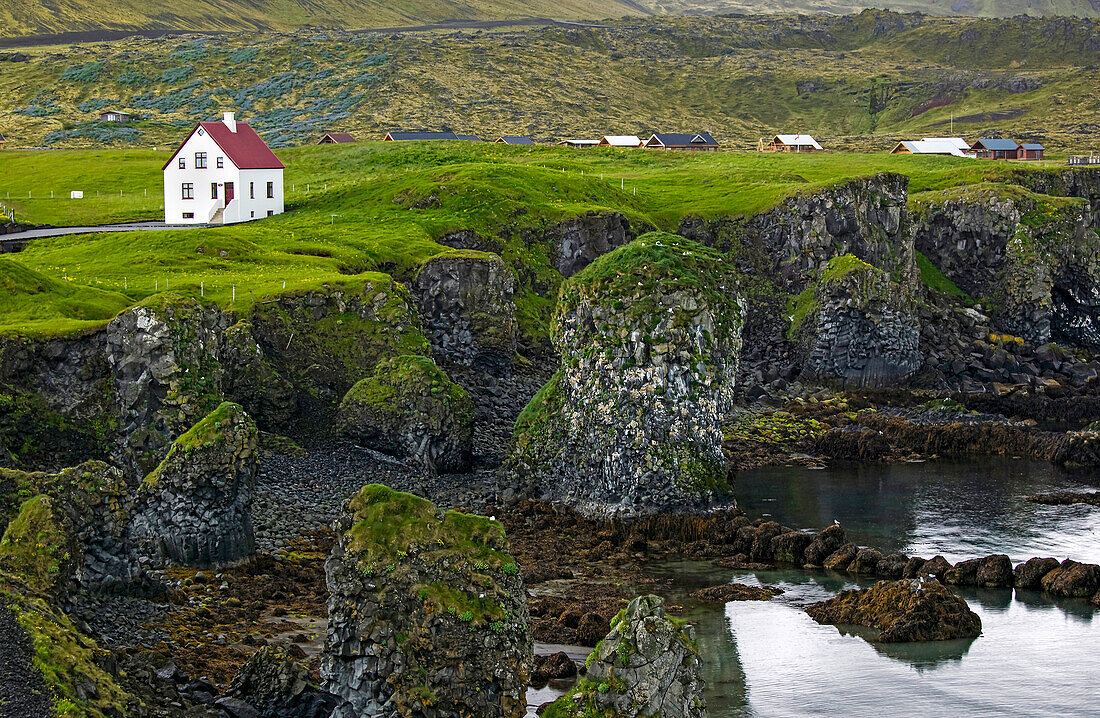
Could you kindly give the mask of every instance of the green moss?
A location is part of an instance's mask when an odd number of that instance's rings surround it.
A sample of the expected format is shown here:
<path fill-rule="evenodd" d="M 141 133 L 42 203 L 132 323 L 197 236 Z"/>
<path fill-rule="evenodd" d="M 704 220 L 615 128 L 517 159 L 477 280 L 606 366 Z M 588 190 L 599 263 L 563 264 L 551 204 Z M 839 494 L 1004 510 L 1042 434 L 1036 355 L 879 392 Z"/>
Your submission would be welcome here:
<path fill-rule="evenodd" d="M 821 273 L 819 278 L 819 282 L 837 282 L 856 272 L 880 272 L 881 270 L 851 254 L 845 254 L 831 259 Z"/>
<path fill-rule="evenodd" d="M 789 324 L 785 334 L 788 339 L 794 340 L 807 318 L 815 314 L 821 306 L 816 297 L 816 285 L 812 284 L 803 289 L 800 293 L 789 298 L 786 307 L 786 313 L 789 319 Z"/>
<path fill-rule="evenodd" d="M 174 441 L 165 459 L 142 480 L 141 490 L 150 490 L 156 487 L 164 468 L 197 450 L 212 447 L 224 439 L 226 430 L 231 426 L 240 422 L 247 417 L 242 407 L 232 402 L 223 402 L 216 408 Z M 256 427 L 249 422 L 249 430 L 254 436 L 257 432 Z"/>
<path fill-rule="evenodd" d="M 0 541 L 0 568 L 16 576 L 32 591 L 39 594 L 52 594 L 60 582 L 67 578 L 61 575 L 62 566 L 71 560 L 72 539 L 63 524 L 63 519 L 55 512 L 52 499 L 44 495 L 38 495 L 24 502 L 15 518 L 10 521 Z"/>
<path fill-rule="evenodd" d="M 788 411 L 741 415 L 734 423 L 725 427 L 725 441 L 737 441 L 778 447 L 782 449 L 792 449 L 805 442 L 820 437 L 828 429 L 827 425 L 815 419 L 801 419 L 793 417 Z"/>
<path fill-rule="evenodd" d="M 399 418 L 412 410 L 436 407 L 454 417 L 459 424 L 469 423 L 473 419 L 474 405 L 467 391 L 449 378 L 447 374 L 429 357 L 417 355 L 405 355 L 383 361 L 377 366 L 373 376 L 357 382 L 346 394 L 342 403 L 342 409 L 349 409 L 356 406 Z M 442 424 L 442 416 L 427 416 L 435 428 Z M 433 401 L 427 404 L 423 400 L 430 397 Z"/>
<path fill-rule="evenodd" d="M 552 416 L 555 416 L 561 405 L 561 389 L 562 373 L 559 369 L 536 393 L 520 413 L 514 425 L 514 434 L 518 436 L 535 433 L 541 430 Z"/>
<path fill-rule="evenodd" d="M 953 282 L 922 253 L 916 252 L 916 262 L 920 272 L 922 284 L 929 289 L 936 292 L 959 298 L 969 304 L 973 304 L 973 299 Z"/>

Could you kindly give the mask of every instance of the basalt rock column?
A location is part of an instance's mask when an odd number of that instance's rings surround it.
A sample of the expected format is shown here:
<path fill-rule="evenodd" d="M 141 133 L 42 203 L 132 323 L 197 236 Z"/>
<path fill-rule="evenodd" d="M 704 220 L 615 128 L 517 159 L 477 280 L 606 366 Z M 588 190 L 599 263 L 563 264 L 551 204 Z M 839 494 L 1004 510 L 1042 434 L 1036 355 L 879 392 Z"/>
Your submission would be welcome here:
<path fill-rule="evenodd" d="M 722 445 L 721 419 L 731 406 L 739 356 L 744 308 L 733 269 L 714 251 L 675 235 L 651 233 L 598 259 L 563 285 L 552 331 L 553 342 L 562 359 L 561 369 L 523 411 L 516 425 L 516 453 L 512 462 L 521 480 L 535 492 L 572 505 L 590 515 L 626 515 L 701 508 L 729 489 Z"/>

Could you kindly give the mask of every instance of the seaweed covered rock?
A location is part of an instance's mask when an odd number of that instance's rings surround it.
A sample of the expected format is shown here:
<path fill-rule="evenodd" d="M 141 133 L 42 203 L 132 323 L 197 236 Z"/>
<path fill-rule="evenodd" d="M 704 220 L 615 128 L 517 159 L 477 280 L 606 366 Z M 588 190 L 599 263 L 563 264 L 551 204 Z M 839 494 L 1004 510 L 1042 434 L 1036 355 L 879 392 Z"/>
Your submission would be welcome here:
<path fill-rule="evenodd" d="M 422 356 L 402 356 L 380 363 L 372 377 L 360 381 L 344 396 L 337 418 L 337 426 L 340 433 L 373 449 L 398 457 L 411 459 L 427 470 L 445 472 L 460 471 L 467 467 L 472 450 L 473 422 L 473 403 L 468 393 L 447 376 L 432 359 Z"/>
<path fill-rule="evenodd" d="M 880 630 L 879 642 L 906 642 L 947 640 L 977 637 L 981 632 L 981 621 L 962 598 L 956 596 L 936 580 L 878 581 L 872 588 L 843 591 L 834 598 L 806 607 L 807 613 L 818 623 L 860 625 Z"/>
<path fill-rule="evenodd" d="M 655 595 L 636 597 L 612 622 L 611 631 L 588 658 L 586 678 L 575 689 L 552 704 L 544 714 L 545 718 L 578 718 L 597 715 L 615 718 L 640 718 L 644 716 L 660 716 L 664 718 L 705 718 L 707 713 L 700 672 L 702 663 L 698 654 L 693 627 L 679 622 L 665 614 L 663 600 Z"/>
<path fill-rule="evenodd" d="M 591 515 L 630 515 L 708 506 L 728 491 L 727 469 L 722 449 L 721 420 L 731 407 L 740 351 L 744 304 L 738 293 L 736 272 L 718 253 L 676 235 L 650 233 L 600 258 L 562 285 L 551 338 L 562 359 L 561 369 L 530 402 L 516 422 L 516 449 L 512 464 L 526 487 Z"/>
<path fill-rule="evenodd" d="M 822 566 L 826 559 L 846 543 L 846 533 L 842 527 L 837 525 L 827 527 L 817 534 L 806 548 L 804 554 L 805 563 L 816 566 Z"/>
<path fill-rule="evenodd" d="M 378 485 L 367 485 L 350 502 L 351 515 L 342 521 L 336 545 L 325 566 L 329 592 L 329 624 L 322 661 L 323 687 L 341 700 L 335 718 L 359 716 L 453 716 L 461 718 L 521 718 L 525 713 L 525 695 L 531 668 L 532 643 L 522 578 L 509 550 L 502 525 L 494 520 L 452 511 L 441 513 L 430 501 Z"/>
<path fill-rule="evenodd" d="M 815 284 L 808 287 L 792 301 L 792 329 L 800 339 L 805 357 L 802 372 L 804 378 L 814 381 L 834 381 L 844 385 L 875 387 L 895 385 L 915 373 L 921 366 L 920 327 L 915 309 L 913 285 L 898 283 L 891 275 L 851 255 L 831 259 Z"/>
<path fill-rule="evenodd" d="M 1054 595 L 1069 597 L 1089 597 L 1100 589 L 1100 566 L 1093 564 L 1085 564 L 1067 559 L 1056 568 L 1044 575 L 1041 580 L 1042 589 Z"/>
<path fill-rule="evenodd" d="M 1014 587 L 1025 589 L 1040 589 L 1042 585 L 1042 580 L 1045 575 L 1058 568 L 1060 564 L 1057 559 L 1034 557 L 1016 566 L 1014 570 Z"/>
<path fill-rule="evenodd" d="M 279 716 L 283 718 L 329 718 L 336 706 L 336 699 L 311 683 L 308 667 L 290 657 L 285 648 L 276 646 L 266 646 L 254 653 L 236 674 L 222 697 L 218 699 L 217 705 L 237 716 L 240 712 L 240 704 L 244 704 L 261 716 Z"/>
<path fill-rule="evenodd" d="M 420 314 L 433 349 L 440 355 L 452 361 L 496 373 L 510 371 L 516 350 L 518 333 L 515 304 L 512 299 L 515 288 L 515 278 L 512 271 L 498 255 L 481 252 L 465 251 L 433 257 L 422 266 L 414 284 L 419 303 Z"/>
<path fill-rule="evenodd" d="M 254 551 L 254 537 L 251 519 L 251 507 L 258 469 L 258 432 L 252 420 L 238 405 L 225 402 L 175 441 L 163 462 L 142 481 L 130 533 L 134 545 L 141 555 L 159 565 L 167 562 L 199 566 L 223 564 L 250 556 Z"/>

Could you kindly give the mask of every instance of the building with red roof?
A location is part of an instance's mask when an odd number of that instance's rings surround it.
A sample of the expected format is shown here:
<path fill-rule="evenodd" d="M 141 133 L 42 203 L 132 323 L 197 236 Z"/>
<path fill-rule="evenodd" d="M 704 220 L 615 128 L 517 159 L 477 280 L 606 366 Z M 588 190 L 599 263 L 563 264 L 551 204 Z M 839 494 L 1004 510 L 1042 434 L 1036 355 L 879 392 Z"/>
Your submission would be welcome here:
<path fill-rule="evenodd" d="M 283 164 L 249 124 L 236 121 L 233 112 L 226 112 L 222 121 L 198 123 L 164 166 L 165 222 L 169 224 L 230 224 L 281 214 L 284 210 L 283 179 Z"/>

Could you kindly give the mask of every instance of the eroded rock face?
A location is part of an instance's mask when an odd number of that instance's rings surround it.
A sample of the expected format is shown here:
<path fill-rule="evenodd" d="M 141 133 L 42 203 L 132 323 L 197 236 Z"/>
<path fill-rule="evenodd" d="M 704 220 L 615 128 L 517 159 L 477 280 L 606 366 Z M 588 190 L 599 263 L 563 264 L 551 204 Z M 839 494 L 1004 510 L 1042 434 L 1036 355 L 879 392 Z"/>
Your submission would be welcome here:
<path fill-rule="evenodd" d="M 583 216 L 574 218 L 553 226 L 543 234 L 555 251 L 552 262 L 554 267 L 565 277 L 571 277 L 599 257 L 635 239 L 635 234 L 628 220 L 620 213 L 602 213 L 590 212 Z"/>
<path fill-rule="evenodd" d="M 474 408 L 469 394 L 446 375 L 431 358 L 420 356 L 402 356 L 380 363 L 373 376 L 357 383 L 342 400 L 337 419 L 337 428 L 340 433 L 371 448 L 394 456 L 411 459 L 430 472 L 458 472 L 468 467 L 472 449 Z"/>
<path fill-rule="evenodd" d="M 251 506 L 258 468 L 258 432 L 251 418 L 236 404 L 224 403 L 174 442 L 166 459 L 142 481 L 130 533 L 133 544 L 141 555 L 157 564 L 174 563 L 197 566 L 217 565 L 247 557 L 254 552 L 254 538 L 251 520 Z"/>
<path fill-rule="evenodd" d="M 805 354 L 802 377 L 811 381 L 834 381 L 844 385 L 867 387 L 894 386 L 919 370 L 923 359 L 920 349 L 921 328 L 917 316 L 913 287 L 896 282 L 890 275 L 848 254 L 831 261 L 819 280 L 813 297 L 814 307 L 799 331 Z"/>
<path fill-rule="evenodd" d="M 351 515 L 340 526 L 337 542 L 325 566 L 330 596 L 328 604 L 329 623 L 321 669 L 325 688 L 340 699 L 334 718 L 357 718 L 361 716 L 453 716 L 463 718 L 521 718 L 526 712 L 525 695 L 531 669 L 532 643 L 523 583 L 500 524 L 490 519 L 453 512 L 441 513 L 429 501 L 379 485 L 366 486 L 350 503 Z"/>
<path fill-rule="evenodd" d="M 244 704 L 245 712 L 250 708 L 259 716 L 279 716 L 285 718 L 328 718 L 336 706 L 336 699 L 312 684 L 308 669 L 302 664 L 292 659 L 284 648 L 275 646 L 265 646 L 253 654 L 233 678 L 228 688 L 216 704 L 234 715 L 239 715 Z"/>
<path fill-rule="evenodd" d="M 516 452 L 513 463 L 521 480 L 535 491 L 572 505 L 588 515 L 626 515 L 708 506 L 728 488 L 721 430 L 722 418 L 732 405 L 740 349 L 744 304 L 738 293 L 734 272 L 715 252 L 676 235 L 652 233 L 601 258 L 563 285 L 551 335 L 562 360 L 562 368 L 528 405 L 516 424 Z"/>
<path fill-rule="evenodd" d="M 851 624 L 867 626 L 882 631 L 877 640 L 883 642 L 935 641 L 977 637 L 981 632 L 981 619 L 970 609 L 964 600 L 956 596 L 936 580 L 909 580 L 893 581 L 878 581 L 872 588 L 843 591 L 834 598 L 810 606 L 805 610 L 816 622 L 830 624 Z"/>
<path fill-rule="evenodd" d="M 512 297 L 515 289 L 515 278 L 512 272 L 496 254 L 465 252 L 435 257 L 423 265 L 414 284 L 422 320 L 433 349 L 437 354 L 464 365 L 482 368 L 493 373 L 505 372 L 510 369 L 516 350 L 518 329 Z"/>
<path fill-rule="evenodd" d="M 602 710 L 619 718 L 640 718 L 644 716 L 660 716 L 664 718 L 704 718 L 707 713 L 700 672 L 702 663 L 696 650 L 694 626 L 677 624 L 664 614 L 663 599 L 650 595 L 635 598 L 613 622 L 611 631 L 589 659 L 587 676 L 576 691 L 558 700 L 554 705 L 558 715 L 571 716 L 603 715 Z"/>

